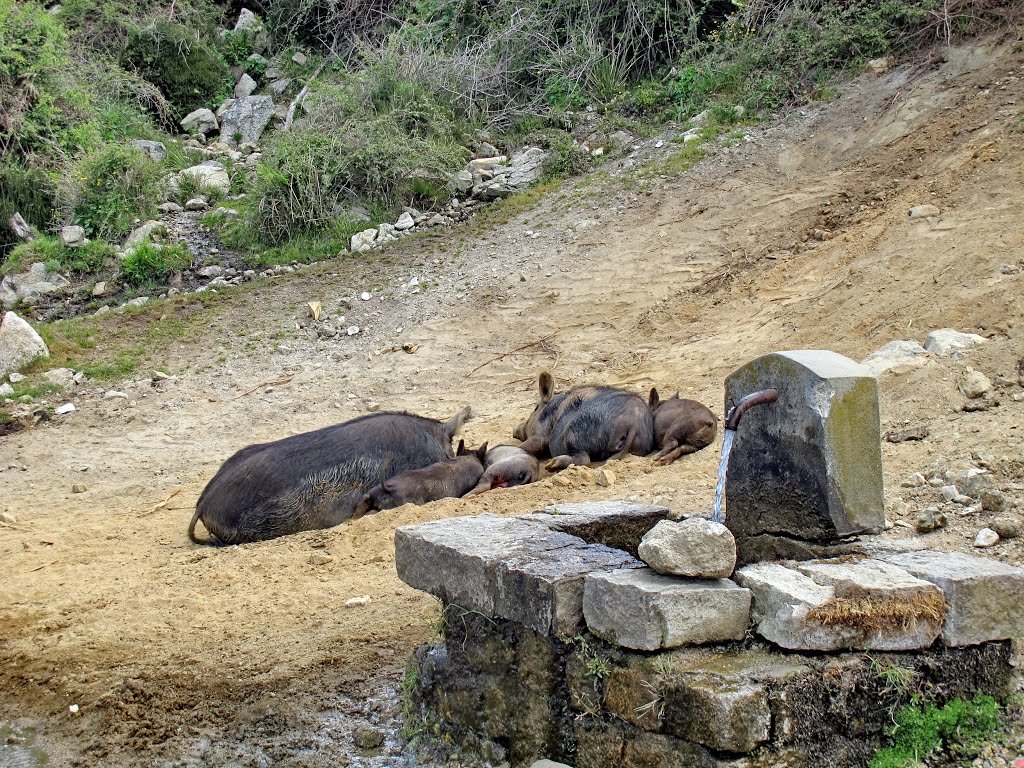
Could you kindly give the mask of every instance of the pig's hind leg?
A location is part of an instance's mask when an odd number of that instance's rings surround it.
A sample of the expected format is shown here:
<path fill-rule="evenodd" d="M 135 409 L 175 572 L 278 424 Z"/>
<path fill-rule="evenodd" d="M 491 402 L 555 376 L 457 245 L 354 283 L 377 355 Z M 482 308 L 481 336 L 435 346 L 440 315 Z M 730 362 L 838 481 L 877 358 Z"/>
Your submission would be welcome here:
<path fill-rule="evenodd" d="M 545 464 L 545 469 L 552 472 L 562 470 L 574 465 L 589 465 L 591 462 L 591 458 L 588 452 L 579 450 L 576 454 L 564 454 L 554 457 Z"/>

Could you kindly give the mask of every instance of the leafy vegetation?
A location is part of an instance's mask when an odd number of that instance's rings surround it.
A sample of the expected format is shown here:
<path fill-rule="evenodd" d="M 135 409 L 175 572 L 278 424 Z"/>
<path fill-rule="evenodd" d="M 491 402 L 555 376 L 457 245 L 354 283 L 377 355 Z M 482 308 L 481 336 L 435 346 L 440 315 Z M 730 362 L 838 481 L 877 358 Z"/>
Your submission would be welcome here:
<path fill-rule="evenodd" d="M 116 144 L 106 144 L 93 151 L 82 155 L 74 165 L 62 191 L 66 207 L 75 223 L 83 227 L 89 236 L 111 238 L 127 234 L 136 218 L 152 218 L 156 211 L 160 170 L 142 151 L 134 147 Z"/>
<path fill-rule="evenodd" d="M 915 705 L 907 706 L 895 714 L 893 727 L 890 732 L 891 745 L 878 751 L 870 763 L 870 768 L 908 768 L 944 749 L 958 760 L 972 755 L 999 725 L 999 705 L 991 696 L 978 695 L 973 700 L 953 699 L 940 708 L 930 704 L 923 707 Z"/>
<path fill-rule="evenodd" d="M 90 275 L 99 272 L 114 255 L 114 248 L 103 241 L 92 240 L 77 248 L 70 248 L 64 245 L 59 238 L 44 235 L 28 243 L 20 245 L 10 253 L 0 269 L 4 274 L 27 269 L 33 262 L 44 262 L 50 270 L 78 275 Z"/>
<path fill-rule="evenodd" d="M 167 279 L 170 275 L 187 267 L 192 259 L 187 247 L 183 244 L 159 246 L 147 240 L 123 257 L 121 265 L 121 275 L 126 284 L 135 286 L 158 283 Z"/>

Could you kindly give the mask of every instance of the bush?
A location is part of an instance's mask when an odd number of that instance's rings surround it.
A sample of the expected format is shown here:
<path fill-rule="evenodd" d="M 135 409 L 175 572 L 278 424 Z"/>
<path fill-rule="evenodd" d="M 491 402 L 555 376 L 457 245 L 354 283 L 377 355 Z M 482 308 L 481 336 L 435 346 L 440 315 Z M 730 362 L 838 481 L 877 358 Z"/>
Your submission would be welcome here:
<path fill-rule="evenodd" d="M 75 162 L 63 184 L 62 195 L 65 208 L 76 223 L 82 226 L 90 237 L 113 239 L 129 232 L 136 218 L 149 219 L 157 212 L 155 206 L 159 196 L 158 184 L 161 168 L 136 147 L 114 144 L 107 144 L 94 151 L 83 155 Z"/>
<path fill-rule="evenodd" d="M 55 186 L 49 175 L 41 170 L 24 168 L 16 165 L 8 165 L 0 164 L 0 260 L 15 245 L 19 242 L 8 228 L 8 223 L 13 213 L 20 213 L 26 222 L 38 229 L 42 230 L 49 226 L 54 217 L 55 209 Z"/>
<path fill-rule="evenodd" d="M 176 121 L 196 108 L 210 105 L 230 94 L 232 81 L 230 69 L 213 44 L 200 33 L 170 21 L 156 21 L 146 26 L 132 29 L 129 33 L 121 59 L 122 65 L 132 68 L 147 80 L 155 85 L 171 104 L 172 119 Z"/>
<path fill-rule="evenodd" d="M 126 284 L 137 286 L 163 282 L 175 272 L 187 268 L 191 262 L 191 257 L 187 247 L 183 244 L 168 246 L 158 246 L 146 240 L 122 259 L 121 266 L 121 277 Z"/>
<path fill-rule="evenodd" d="M 43 262 L 56 271 L 82 275 L 94 274 L 102 270 L 107 260 L 114 258 L 115 250 L 111 245 L 101 240 L 92 240 L 77 248 L 67 248 L 58 237 L 41 236 L 34 240 L 16 247 L 4 261 L 2 271 L 8 273 L 25 269 L 34 262 Z"/>

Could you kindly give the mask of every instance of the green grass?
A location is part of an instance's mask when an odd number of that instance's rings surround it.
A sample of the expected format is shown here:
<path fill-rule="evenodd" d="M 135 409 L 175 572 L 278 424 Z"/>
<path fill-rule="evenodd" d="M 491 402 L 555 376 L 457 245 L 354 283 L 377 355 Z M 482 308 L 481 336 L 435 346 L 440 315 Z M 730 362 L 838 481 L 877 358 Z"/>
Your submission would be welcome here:
<path fill-rule="evenodd" d="M 999 726 L 999 704 L 990 696 L 977 695 L 973 700 L 953 699 L 940 708 L 930 704 L 923 706 L 912 705 L 899 710 L 893 718 L 895 723 L 890 732 L 891 745 L 879 750 L 870 763 L 870 768 L 908 768 L 941 751 L 947 752 L 958 761 L 974 754 Z"/>
<path fill-rule="evenodd" d="M 0 268 L 0 273 L 7 274 L 27 270 L 33 262 L 44 262 L 51 271 L 65 272 L 80 276 L 99 273 L 108 263 L 114 262 L 115 252 L 113 246 L 101 240 L 92 240 L 77 248 L 69 248 L 63 245 L 59 238 L 42 235 L 35 240 L 16 247 L 7 257 Z"/>
<path fill-rule="evenodd" d="M 134 286 L 156 285 L 166 280 L 171 274 L 188 266 L 191 260 L 191 256 L 187 246 L 181 243 L 174 245 L 158 246 L 146 240 L 121 260 L 121 277 L 126 284 Z"/>

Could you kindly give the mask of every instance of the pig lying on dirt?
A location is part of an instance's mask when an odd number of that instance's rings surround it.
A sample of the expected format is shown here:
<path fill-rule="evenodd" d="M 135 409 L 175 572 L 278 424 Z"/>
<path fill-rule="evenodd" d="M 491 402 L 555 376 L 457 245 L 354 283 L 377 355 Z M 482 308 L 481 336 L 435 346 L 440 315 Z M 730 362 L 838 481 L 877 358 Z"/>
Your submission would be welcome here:
<path fill-rule="evenodd" d="M 476 451 L 465 450 L 464 441 L 460 441 L 456 456 L 420 469 L 409 470 L 393 477 L 374 487 L 364 496 L 356 508 L 353 518 L 358 518 L 370 512 L 395 508 L 410 503 L 419 505 L 446 498 L 463 496 L 476 485 L 484 470 L 483 465 L 487 452 L 486 442 Z"/>
<path fill-rule="evenodd" d="M 269 443 L 245 447 L 227 460 L 202 492 L 188 530 L 189 539 L 199 544 L 233 544 L 264 540 L 301 531 L 331 527 L 350 519 L 368 489 L 406 470 L 428 466 L 453 456 L 451 441 L 471 412 L 468 406 L 446 422 L 404 413 L 379 413 Z M 200 519 L 215 539 L 196 538 L 195 526 Z"/>
<path fill-rule="evenodd" d="M 539 462 L 534 456 L 517 446 L 500 445 L 488 450 L 484 464 L 484 473 L 471 493 L 475 495 L 494 488 L 518 486 L 535 482 L 540 474 Z"/>
<path fill-rule="evenodd" d="M 514 437 L 524 441 L 520 448 L 534 455 L 549 453 L 552 458 L 545 466 L 550 470 L 563 469 L 574 464 L 586 464 L 611 458 L 620 459 L 628 454 L 645 455 L 653 450 L 653 416 L 647 403 L 637 395 L 617 388 L 602 386 L 578 386 L 556 396 L 554 392 L 554 380 L 547 371 L 539 376 L 540 401 L 529 418 L 515 429 Z"/>
<path fill-rule="evenodd" d="M 655 446 L 660 450 L 655 459 L 656 464 L 666 465 L 671 463 L 681 456 L 696 452 L 711 444 L 716 434 L 718 419 L 711 410 L 697 401 L 679 398 L 678 392 L 671 398 L 662 402 L 656 389 L 652 387 L 649 398 L 649 405 L 654 417 Z"/>

